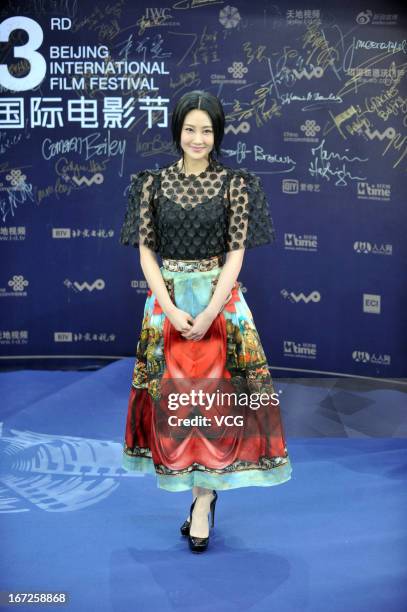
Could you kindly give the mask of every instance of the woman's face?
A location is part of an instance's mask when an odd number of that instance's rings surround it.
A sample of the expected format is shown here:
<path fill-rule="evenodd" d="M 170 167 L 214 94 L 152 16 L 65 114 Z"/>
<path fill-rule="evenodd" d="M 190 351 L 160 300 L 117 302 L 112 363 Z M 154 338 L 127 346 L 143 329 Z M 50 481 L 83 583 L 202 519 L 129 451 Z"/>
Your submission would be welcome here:
<path fill-rule="evenodd" d="M 198 109 L 194 109 L 185 116 L 181 134 L 180 144 L 184 152 L 185 158 L 197 161 L 201 159 L 208 159 L 209 154 L 214 145 L 214 133 L 211 119 L 207 112 Z"/>

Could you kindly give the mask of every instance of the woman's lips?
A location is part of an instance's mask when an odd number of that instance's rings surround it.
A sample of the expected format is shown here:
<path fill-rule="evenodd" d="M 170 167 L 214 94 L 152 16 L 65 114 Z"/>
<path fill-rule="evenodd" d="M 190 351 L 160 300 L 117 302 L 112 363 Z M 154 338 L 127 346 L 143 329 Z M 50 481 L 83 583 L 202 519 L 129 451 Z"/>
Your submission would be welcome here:
<path fill-rule="evenodd" d="M 204 149 L 204 147 L 197 147 L 191 146 L 191 148 L 195 151 L 200 151 Z"/>

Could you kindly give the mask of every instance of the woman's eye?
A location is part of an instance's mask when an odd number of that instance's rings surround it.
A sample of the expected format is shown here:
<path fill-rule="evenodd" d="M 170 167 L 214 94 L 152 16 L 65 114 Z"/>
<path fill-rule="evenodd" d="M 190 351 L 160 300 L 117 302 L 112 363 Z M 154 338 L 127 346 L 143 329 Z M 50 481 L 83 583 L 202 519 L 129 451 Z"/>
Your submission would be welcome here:
<path fill-rule="evenodd" d="M 187 132 L 188 131 L 193 131 L 192 128 L 185 128 Z M 212 133 L 212 131 L 210 130 L 205 130 L 205 133 Z"/>

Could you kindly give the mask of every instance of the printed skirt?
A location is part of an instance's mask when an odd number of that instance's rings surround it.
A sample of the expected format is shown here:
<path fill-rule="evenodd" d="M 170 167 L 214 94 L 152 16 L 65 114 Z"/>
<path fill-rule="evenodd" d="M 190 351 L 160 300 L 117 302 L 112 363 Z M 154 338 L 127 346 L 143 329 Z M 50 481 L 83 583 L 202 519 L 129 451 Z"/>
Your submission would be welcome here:
<path fill-rule="evenodd" d="M 158 487 L 174 492 L 186 490 L 196 486 L 219 490 L 250 486 L 272 486 L 290 480 L 292 469 L 286 444 L 278 397 L 275 391 L 264 351 L 250 310 L 237 280 L 234 287 L 205 335 L 199 340 L 186 339 L 176 330 L 162 310 L 154 294 L 149 290 L 146 298 L 128 404 L 122 465 L 128 471 L 148 473 L 156 476 Z M 209 304 L 222 269 L 222 256 L 190 261 L 164 259 L 160 270 L 173 303 L 195 318 Z"/>

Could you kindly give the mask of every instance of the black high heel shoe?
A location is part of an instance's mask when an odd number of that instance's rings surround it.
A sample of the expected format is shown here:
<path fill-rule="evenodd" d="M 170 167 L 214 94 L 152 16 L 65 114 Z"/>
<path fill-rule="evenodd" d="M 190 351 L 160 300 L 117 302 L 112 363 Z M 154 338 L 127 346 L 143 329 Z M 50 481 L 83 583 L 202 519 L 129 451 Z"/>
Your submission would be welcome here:
<path fill-rule="evenodd" d="M 180 531 L 183 536 L 188 536 L 189 534 L 189 532 L 191 521 L 190 519 L 186 519 L 180 528 Z M 194 503 L 196 499 L 197 498 L 195 498 Z"/>
<path fill-rule="evenodd" d="M 194 552 L 200 553 L 206 550 L 208 546 L 209 540 L 209 536 L 205 538 L 195 536 L 191 536 L 188 532 L 188 538 L 190 549 Z M 214 497 L 210 504 L 211 522 L 210 527 L 214 528 L 214 517 L 215 509 L 217 498 L 217 491 L 213 490 Z M 191 506 L 190 513 L 191 521 L 192 523 L 192 515 L 194 507 L 196 502 L 197 497 Z"/>

